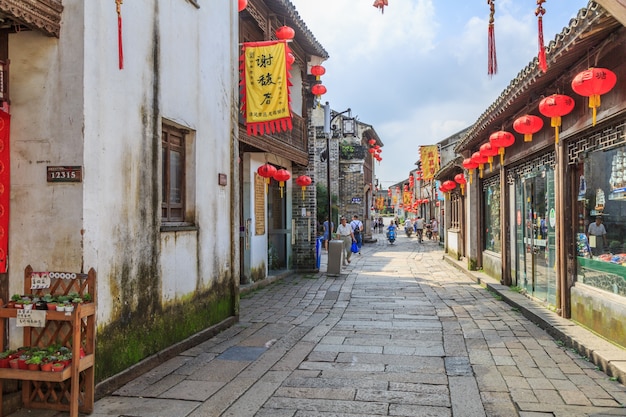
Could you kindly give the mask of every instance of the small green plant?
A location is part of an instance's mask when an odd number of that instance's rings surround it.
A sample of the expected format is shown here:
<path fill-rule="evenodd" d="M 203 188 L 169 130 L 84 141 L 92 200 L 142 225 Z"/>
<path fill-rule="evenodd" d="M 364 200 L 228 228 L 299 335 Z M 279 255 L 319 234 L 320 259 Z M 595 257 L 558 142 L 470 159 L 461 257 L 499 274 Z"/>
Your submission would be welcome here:
<path fill-rule="evenodd" d="M 524 289 L 518 286 L 511 286 L 510 289 L 510 291 L 517 292 L 515 293 L 520 293 L 524 291 Z"/>
<path fill-rule="evenodd" d="M 11 300 L 15 302 L 17 302 L 21 300 L 22 299 L 22 295 L 20 294 L 14 294 L 13 296 L 12 294 Z"/>
<path fill-rule="evenodd" d="M 513 310 L 511 311 L 518 313 L 520 312 L 520 309 L 516 307 L 514 307 L 510 309 Z"/>
<path fill-rule="evenodd" d="M 609 380 L 612 381 L 618 381 L 618 378 L 616 377 L 610 377 Z"/>
<path fill-rule="evenodd" d="M 558 345 L 556 346 L 563 347 L 565 346 L 565 343 L 561 340 L 557 340 L 555 343 Z"/>

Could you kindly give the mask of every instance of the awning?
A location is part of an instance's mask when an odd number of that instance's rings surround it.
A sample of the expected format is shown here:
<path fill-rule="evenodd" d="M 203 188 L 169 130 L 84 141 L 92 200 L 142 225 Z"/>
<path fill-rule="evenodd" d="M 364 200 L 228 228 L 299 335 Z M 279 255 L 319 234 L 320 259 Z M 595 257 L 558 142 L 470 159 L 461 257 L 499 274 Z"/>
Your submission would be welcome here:
<path fill-rule="evenodd" d="M 61 17 L 63 7 L 60 0 L 0 0 L 0 29 L 5 30 L 18 30 L 22 27 L 33 30 L 41 31 L 47 35 L 52 36 L 59 37 Z"/>

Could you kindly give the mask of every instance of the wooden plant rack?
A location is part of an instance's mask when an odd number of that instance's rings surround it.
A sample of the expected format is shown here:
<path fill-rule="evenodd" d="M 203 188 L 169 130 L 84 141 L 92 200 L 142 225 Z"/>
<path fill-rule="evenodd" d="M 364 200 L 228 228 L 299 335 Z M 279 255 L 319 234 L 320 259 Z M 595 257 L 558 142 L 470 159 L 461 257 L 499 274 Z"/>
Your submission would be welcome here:
<path fill-rule="evenodd" d="M 72 312 L 46 311 L 45 327 L 24 327 L 24 346 L 34 346 L 44 348 L 55 342 L 72 349 L 72 363 L 61 372 L 47 372 L 0 368 L 0 417 L 4 416 L 2 408 L 2 387 L 4 379 L 22 380 L 22 401 L 25 408 L 49 409 L 69 412 L 71 417 L 78 417 L 79 413 L 93 413 L 94 401 L 96 282 L 96 272 L 92 267 L 87 274 L 77 273 L 50 273 L 50 287 L 45 289 L 31 289 L 32 268 L 29 264 L 24 270 L 24 293 L 40 296 L 47 293 L 57 296 L 76 292 L 81 295 L 90 294 L 93 302 L 77 304 Z M 0 335 L 4 335 L 8 319 L 16 318 L 18 310 L 14 308 L 7 308 L 0 299 Z M 3 338 L 0 336 L 0 352 L 5 350 Z M 80 352 L 81 345 L 84 349 L 84 358 Z"/>

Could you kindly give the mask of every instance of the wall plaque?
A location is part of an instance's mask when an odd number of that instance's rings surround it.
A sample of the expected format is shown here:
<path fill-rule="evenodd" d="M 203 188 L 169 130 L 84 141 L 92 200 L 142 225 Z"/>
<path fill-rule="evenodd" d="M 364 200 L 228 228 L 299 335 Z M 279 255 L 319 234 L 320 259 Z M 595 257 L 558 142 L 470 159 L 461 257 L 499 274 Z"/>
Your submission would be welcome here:
<path fill-rule="evenodd" d="M 47 182 L 82 182 L 82 166 L 47 166 Z"/>

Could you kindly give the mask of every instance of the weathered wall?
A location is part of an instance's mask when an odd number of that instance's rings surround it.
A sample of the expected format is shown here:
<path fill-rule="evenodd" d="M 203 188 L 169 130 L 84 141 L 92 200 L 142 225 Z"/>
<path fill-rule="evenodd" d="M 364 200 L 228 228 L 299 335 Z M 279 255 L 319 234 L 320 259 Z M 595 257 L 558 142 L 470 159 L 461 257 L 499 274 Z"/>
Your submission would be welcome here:
<path fill-rule="evenodd" d="M 607 339 L 626 348 L 626 304 L 624 298 L 577 282 L 571 289 L 571 319 L 577 322 L 599 334 Z"/>
<path fill-rule="evenodd" d="M 239 181 L 232 167 L 236 127 L 237 97 L 237 8 L 233 2 L 207 2 L 200 9 L 185 1 L 139 0 L 122 4 L 124 28 L 124 69 L 118 69 L 117 20 L 114 3 L 65 0 L 60 39 L 48 38 L 31 31 L 10 36 L 13 160 L 10 253 L 10 291 L 21 292 L 24 266 L 31 264 L 35 270 L 86 270 L 92 267 L 98 272 L 98 345 L 96 354 L 98 379 L 111 375 L 173 343 L 234 314 L 238 266 L 234 214 L 238 212 L 238 200 L 230 188 Z M 187 182 L 189 225 L 185 230 L 174 231 L 161 229 L 161 125 L 164 120 L 189 131 Z M 83 165 L 83 183 L 53 185 L 46 183 L 45 165 Z M 218 186 L 218 173 L 227 174 L 227 186 Z M 12 345 L 21 343 L 12 337 Z"/>

